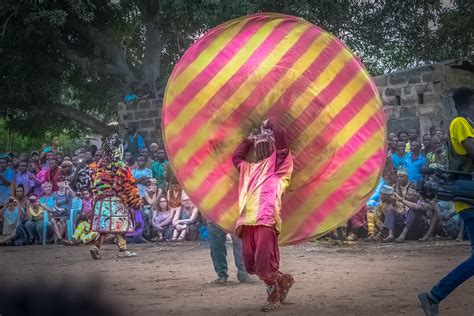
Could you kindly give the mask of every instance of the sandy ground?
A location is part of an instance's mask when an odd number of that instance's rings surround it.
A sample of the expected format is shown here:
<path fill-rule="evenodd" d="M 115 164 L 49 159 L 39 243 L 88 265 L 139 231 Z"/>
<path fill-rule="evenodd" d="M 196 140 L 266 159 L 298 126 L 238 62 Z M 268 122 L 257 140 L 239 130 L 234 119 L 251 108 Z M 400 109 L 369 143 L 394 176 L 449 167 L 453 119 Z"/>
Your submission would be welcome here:
<path fill-rule="evenodd" d="M 236 281 L 236 270 L 229 250 L 230 277 L 227 285 L 221 286 L 208 283 L 215 278 L 207 244 L 187 242 L 178 244 L 155 243 L 129 246 L 140 255 L 134 258 L 117 259 L 115 245 L 104 245 L 102 261 L 94 261 L 90 258 L 87 246 L 67 247 L 58 245 L 14 247 L 0 247 L 0 271 L 4 272 L 3 277 L 12 282 L 28 281 L 40 275 L 47 276 L 51 280 L 69 280 L 75 284 L 102 277 L 105 294 L 113 298 L 129 315 L 263 315 L 258 311 L 265 299 L 264 286 L 259 282 L 241 285 Z M 411 242 L 401 245 L 369 244 L 361 242 L 343 245 L 331 245 L 326 242 L 308 243 L 295 246 L 282 247 L 282 271 L 292 273 L 297 281 L 288 298 L 288 302 L 281 310 L 271 313 L 276 315 L 421 315 L 415 296 L 419 292 L 427 289 L 435 282 L 469 254 L 469 244 L 443 240 L 425 243 Z M 474 315 L 474 279 L 470 279 L 454 292 L 441 306 L 441 315 Z"/>

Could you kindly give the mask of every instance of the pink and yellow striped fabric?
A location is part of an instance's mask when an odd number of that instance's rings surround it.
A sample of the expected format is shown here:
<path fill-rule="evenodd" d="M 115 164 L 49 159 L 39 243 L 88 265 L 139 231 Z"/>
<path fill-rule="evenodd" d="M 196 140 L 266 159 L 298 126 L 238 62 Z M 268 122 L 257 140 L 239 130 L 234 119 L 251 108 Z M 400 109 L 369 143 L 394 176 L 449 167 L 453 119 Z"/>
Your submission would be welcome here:
<path fill-rule="evenodd" d="M 262 13 L 229 21 L 213 29 L 191 46 L 175 67 L 167 85 L 163 109 L 163 131 L 165 144 L 173 170 L 181 184 L 202 213 L 227 231 L 233 232 L 238 215 L 238 185 L 239 175 L 231 160 L 234 149 L 267 116 L 275 116 L 286 129 L 294 161 L 294 169 L 290 186 L 284 195 L 281 215 L 283 220 L 280 244 L 294 243 L 324 234 L 349 218 L 363 206 L 375 187 L 385 162 L 385 116 L 376 88 L 362 65 L 349 49 L 332 35 L 300 18 L 272 13 Z"/>

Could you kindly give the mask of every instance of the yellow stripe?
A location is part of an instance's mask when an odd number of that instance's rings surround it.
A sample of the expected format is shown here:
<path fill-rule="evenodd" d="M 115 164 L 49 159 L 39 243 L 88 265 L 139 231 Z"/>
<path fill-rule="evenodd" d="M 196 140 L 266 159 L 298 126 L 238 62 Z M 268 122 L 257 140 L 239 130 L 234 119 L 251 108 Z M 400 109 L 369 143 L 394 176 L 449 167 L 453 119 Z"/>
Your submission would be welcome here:
<path fill-rule="evenodd" d="M 314 188 L 316 192 L 304 200 L 297 209 L 293 211 L 291 216 L 285 220 L 285 225 L 292 227 L 300 227 L 317 208 L 349 178 L 350 178 L 360 165 L 360 162 L 371 156 L 382 147 L 383 142 L 385 135 L 385 130 L 382 126 L 370 139 L 357 149 L 357 150 L 354 154 L 347 158 L 343 165 L 338 168 L 330 177 L 330 181 L 323 182 L 318 186 Z"/>
<path fill-rule="evenodd" d="M 173 161 L 177 168 L 182 167 L 195 152 L 204 145 L 220 126 L 221 122 L 227 120 L 230 115 L 238 108 L 240 103 L 247 98 L 257 85 L 255 79 L 249 79 L 228 99 L 227 104 L 220 107 L 210 120 L 212 123 L 188 140 L 187 144 L 175 153 Z M 248 116 L 249 121 L 267 112 L 271 107 L 284 93 L 290 86 L 292 82 L 298 79 L 309 67 L 333 38 L 328 33 L 323 33 L 318 37 L 301 57 L 297 61 L 292 68 L 295 71 L 288 71 L 278 81 Z M 196 180 L 196 187 L 205 179 L 215 166 L 215 158 L 209 154 L 196 171 L 193 178 Z M 222 149 L 220 156 L 225 157 L 230 154 L 244 137 L 243 130 L 235 130 L 226 142 L 229 145 Z M 277 64 L 279 60 L 274 57 L 279 57 L 291 47 L 287 41 L 283 41 L 267 58 L 262 64 L 268 63 Z M 255 72 L 265 71 L 264 76 L 269 70 L 264 69 Z"/>
<path fill-rule="evenodd" d="M 186 105 L 183 104 L 183 109 L 174 120 L 167 122 L 165 129 L 167 139 L 171 139 L 179 134 L 186 125 L 207 103 L 215 94 L 240 68 L 265 40 L 271 33 L 283 20 L 281 19 L 276 19 L 264 24 L 240 50 L 232 58 L 218 73 L 211 81 L 206 84 L 196 96 Z"/>
<path fill-rule="evenodd" d="M 332 119 L 347 106 L 350 102 L 367 83 L 363 78 L 364 74 L 363 71 L 359 71 L 354 77 L 333 99 L 330 103 L 326 105 L 319 115 L 314 119 L 312 123 L 308 124 L 296 141 L 292 145 L 292 149 L 296 157 L 319 135 L 328 124 L 331 124 Z M 372 105 L 375 109 L 379 109 L 379 104 L 373 101 Z"/>
<path fill-rule="evenodd" d="M 273 68 L 267 66 L 278 64 L 281 59 L 294 45 L 309 27 L 307 24 L 299 24 L 289 33 L 284 40 L 280 41 L 260 64 L 250 77 L 244 81 L 222 105 L 212 115 L 211 122 L 208 126 L 197 134 L 190 138 L 187 142 L 187 144 L 178 150 L 174 157 L 178 166 L 180 161 L 184 163 L 189 158 L 184 158 L 188 155 L 191 155 L 207 142 L 212 134 L 221 127 L 221 122 L 225 122 L 232 113 L 252 94 L 259 83 Z M 264 103 L 269 109 L 271 104 Z M 198 115 L 202 115 L 200 112 Z"/>
<path fill-rule="evenodd" d="M 186 69 L 182 71 L 176 78 L 171 78 L 167 85 L 171 88 L 167 91 L 166 102 L 168 105 L 174 102 L 176 96 L 182 93 L 184 89 L 188 86 L 191 81 L 207 67 L 229 42 L 235 39 L 234 38 L 249 21 L 247 18 L 241 20 L 237 20 L 223 26 L 224 31 L 215 39 L 211 42 L 207 48 L 203 50 L 193 62 L 187 65 Z M 237 25 L 230 26 L 235 23 Z"/>
<path fill-rule="evenodd" d="M 301 170 L 294 177 L 292 181 L 295 184 L 292 187 L 292 191 L 306 185 L 308 180 L 312 179 L 317 171 L 329 161 L 339 148 L 343 148 L 353 135 L 374 115 L 380 110 L 377 106 L 376 98 L 375 97 L 368 101 L 364 106 L 337 134 L 332 137 L 328 144 L 324 146 L 324 149 L 318 153 L 317 158 L 312 160 Z M 318 122 L 315 126 L 323 125 L 323 122 Z M 383 145 L 383 139 L 379 141 Z M 366 157 L 371 156 L 367 152 Z M 363 156 L 362 161 L 365 160 Z"/>

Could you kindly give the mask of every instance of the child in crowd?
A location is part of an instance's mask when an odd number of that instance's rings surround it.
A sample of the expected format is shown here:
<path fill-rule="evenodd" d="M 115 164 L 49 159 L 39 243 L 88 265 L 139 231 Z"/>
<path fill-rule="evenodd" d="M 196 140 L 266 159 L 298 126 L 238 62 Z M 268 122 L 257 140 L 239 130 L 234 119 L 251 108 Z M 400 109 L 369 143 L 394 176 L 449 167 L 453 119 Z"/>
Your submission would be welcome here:
<path fill-rule="evenodd" d="M 95 240 L 98 236 L 97 232 L 92 232 L 90 223 L 93 209 L 93 203 L 92 194 L 91 190 L 86 189 L 82 191 L 82 208 L 76 219 L 76 228 L 72 236 L 71 240 L 64 240 L 62 244 L 69 246 L 82 244 L 87 244 Z"/>
<path fill-rule="evenodd" d="M 145 194 L 145 190 L 147 189 L 147 184 L 148 182 L 153 176 L 151 169 L 145 167 L 146 159 L 141 153 L 137 158 L 137 168 L 132 170 L 132 174 L 135 180 L 136 186 L 137 184 L 138 192 L 140 197 L 143 198 Z"/>

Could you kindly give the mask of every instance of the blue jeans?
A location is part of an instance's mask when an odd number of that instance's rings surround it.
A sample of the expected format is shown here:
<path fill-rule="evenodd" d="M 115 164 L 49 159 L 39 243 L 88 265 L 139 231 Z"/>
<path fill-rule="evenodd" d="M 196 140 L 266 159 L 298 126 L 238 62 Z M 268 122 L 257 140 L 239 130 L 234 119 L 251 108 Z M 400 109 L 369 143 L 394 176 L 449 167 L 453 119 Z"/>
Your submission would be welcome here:
<path fill-rule="evenodd" d="M 215 272 L 216 272 L 219 278 L 228 278 L 228 267 L 226 258 L 227 254 L 226 239 L 226 232 L 222 231 L 219 227 L 209 222 L 208 226 L 210 249 L 211 257 Z M 232 238 L 233 250 L 235 264 L 238 270 L 237 275 L 238 279 L 241 280 L 247 278 L 247 273 L 244 266 L 242 259 L 242 249 L 241 240 L 233 234 Z"/>
<path fill-rule="evenodd" d="M 438 303 L 444 299 L 460 285 L 474 275 L 474 208 L 470 208 L 459 213 L 461 217 L 464 221 L 464 230 L 467 231 L 471 244 L 471 248 L 472 248 L 470 257 L 459 265 L 454 269 L 434 286 L 429 294 L 430 299 L 437 303 Z"/>

